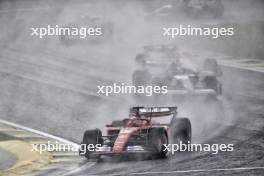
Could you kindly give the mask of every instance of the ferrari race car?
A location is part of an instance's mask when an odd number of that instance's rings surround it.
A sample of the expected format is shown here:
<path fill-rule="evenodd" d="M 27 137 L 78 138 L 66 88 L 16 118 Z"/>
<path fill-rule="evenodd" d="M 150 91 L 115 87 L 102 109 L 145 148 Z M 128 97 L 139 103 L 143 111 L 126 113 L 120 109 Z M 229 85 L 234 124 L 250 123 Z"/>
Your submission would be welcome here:
<path fill-rule="evenodd" d="M 88 16 L 84 15 L 79 18 L 79 19 L 69 23 L 64 27 L 74 30 L 78 29 L 79 30 L 82 28 L 86 28 L 87 31 L 82 31 L 82 36 L 86 33 L 85 37 L 81 36 L 80 34 L 78 35 L 74 35 L 66 33 L 64 35 L 60 35 L 59 39 L 62 43 L 66 45 L 70 45 L 75 44 L 79 42 L 85 42 L 83 41 L 94 43 L 101 43 L 112 37 L 114 32 L 114 26 L 112 22 L 108 21 L 102 17 L 94 16 Z M 95 30 L 93 34 L 94 35 L 88 35 L 87 32 L 90 30 Z M 98 34 L 98 35 L 95 34 L 99 33 Z"/>
<path fill-rule="evenodd" d="M 177 144 L 181 141 L 182 143 L 186 144 L 191 142 L 191 124 L 189 118 L 180 118 L 176 117 L 177 111 L 177 107 L 132 107 L 129 114 L 129 118 L 112 122 L 110 125 L 106 125 L 107 129 L 106 135 L 103 137 L 101 130 L 97 129 L 85 131 L 82 142 L 81 143 L 80 155 L 84 156 L 88 159 L 97 159 L 101 156 L 109 155 L 108 156 L 141 155 L 146 154 L 150 156 L 156 156 L 164 159 L 168 153 L 164 145 L 173 143 Z M 88 150 L 88 145 L 99 146 L 96 150 L 92 151 Z M 168 119 L 168 122 L 164 123 L 164 119 Z M 162 119 L 163 123 L 157 121 Z M 85 152 L 81 152 L 86 148 Z"/>

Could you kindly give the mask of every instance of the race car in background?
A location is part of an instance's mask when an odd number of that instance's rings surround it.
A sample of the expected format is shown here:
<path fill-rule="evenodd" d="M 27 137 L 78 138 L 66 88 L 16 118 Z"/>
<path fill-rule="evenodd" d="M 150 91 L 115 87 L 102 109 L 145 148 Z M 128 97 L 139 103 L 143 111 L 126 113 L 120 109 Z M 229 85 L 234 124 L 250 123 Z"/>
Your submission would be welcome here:
<path fill-rule="evenodd" d="M 143 47 L 143 52 L 141 53 L 136 55 L 135 62 L 136 68 L 133 73 L 132 76 L 132 84 L 136 86 L 146 86 L 151 85 L 151 81 L 154 76 L 159 75 L 163 75 L 165 71 L 169 64 L 173 61 L 177 61 L 180 57 L 177 46 L 173 45 L 148 45 Z"/>
<path fill-rule="evenodd" d="M 175 61 L 175 62 L 179 63 L 179 59 L 181 56 L 178 50 L 177 46 L 173 45 L 147 45 L 143 47 L 143 52 L 139 54 L 137 54 L 135 60 L 136 68 L 139 69 L 147 69 L 151 71 L 153 70 L 162 68 L 163 71 L 164 69 L 163 65 L 164 66 L 166 66 L 171 63 Z"/>
<path fill-rule="evenodd" d="M 106 125 L 107 129 L 105 137 L 102 135 L 102 131 L 98 129 L 90 130 L 85 131 L 81 145 L 80 155 L 84 156 L 88 159 L 97 159 L 101 156 L 134 156 L 143 155 L 152 156 L 160 158 L 165 158 L 169 152 L 165 148 L 164 144 L 179 143 L 180 141 L 185 144 L 190 143 L 191 141 L 191 124 L 189 119 L 176 117 L 177 113 L 177 107 L 132 107 L 129 113 L 129 117 L 122 120 L 115 120 L 110 125 Z M 97 145 L 101 145 L 94 151 L 85 150 L 85 152 L 81 152 L 90 145 Z M 168 122 L 163 122 L 165 118 Z M 157 120 L 161 119 L 162 123 Z"/>
<path fill-rule="evenodd" d="M 213 77 L 206 75 L 205 78 L 195 74 L 190 74 L 189 75 L 185 75 L 163 76 L 158 76 L 152 79 L 152 84 L 155 85 L 162 86 L 166 85 L 168 90 L 166 94 L 164 95 L 155 94 L 154 97 L 157 98 L 161 98 L 161 101 L 164 96 L 166 96 L 170 98 L 168 99 L 178 102 L 182 102 L 198 100 L 205 101 L 217 100 L 218 90 L 220 93 L 220 88 L 216 87 L 219 86 L 217 82 L 213 82 L 216 81 Z M 216 89 L 217 91 L 214 90 Z"/>
<path fill-rule="evenodd" d="M 220 0 L 183 0 L 182 5 L 183 8 L 186 15 L 189 16 L 196 18 L 199 17 L 204 16 L 208 16 L 208 15 L 213 17 L 216 18 L 223 16 L 224 11 L 224 7 L 222 1 Z"/>
<path fill-rule="evenodd" d="M 174 20 L 184 16 L 194 18 L 204 18 L 208 17 L 219 18 L 223 16 L 224 12 L 224 7 L 222 1 L 223 0 L 181 0 L 173 1 L 166 0 L 162 1 L 142 1 L 144 2 L 145 10 L 147 14 L 146 17 L 149 18 L 163 19 L 165 18 Z"/>
<path fill-rule="evenodd" d="M 174 95 L 174 97 L 187 97 L 190 99 L 196 97 L 201 97 L 205 99 L 216 99 L 218 95 L 222 95 L 222 84 L 218 79 L 222 74 L 221 68 L 219 66 L 216 60 L 211 58 L 208 58 L 204 60 L 202 65 L 195 69 L 189 67 L 181 62 L 182 53 L 180 53 L 176 47 L 166 47 L 163 45 L 159 47 L 144 47 L 144 51 L 143 54 L 137 54 L 135 61 L 136 65 L 136 69 L 132 75 L 132 81 L 133 85 L 137 86 L 142 85 L 168 86 L 168 91 L 169 95 Z"/>
<path fill-rule="evenodd" d="M 92 30 L 96 30 L 92 33 L 94 33 L 94 35 L 89 35 L 87 34 L 85 38 L 81 38 L 81 36 L 79 35 L 68 35 L 66 32 L 64 35 L 60 35 L 59 39 L 63 44 L 67 45 L 71 45 L 82 42 L 83 43 L 93 43 L 93 44 L 105 42 L 106 41 L 113 37 L 114 33 L 114 26 L 112 22 L 106 20 L 105 18 L 97 16 L 92 16 L 82 15 L 76 20 L 69 23 L 65 26 L 64 25 L 65 28 L 74 29 L 86 28 L 87 30 L 91 29 Z M 100 29 L 100 31 L 98 30 L 96 29 Z"/>

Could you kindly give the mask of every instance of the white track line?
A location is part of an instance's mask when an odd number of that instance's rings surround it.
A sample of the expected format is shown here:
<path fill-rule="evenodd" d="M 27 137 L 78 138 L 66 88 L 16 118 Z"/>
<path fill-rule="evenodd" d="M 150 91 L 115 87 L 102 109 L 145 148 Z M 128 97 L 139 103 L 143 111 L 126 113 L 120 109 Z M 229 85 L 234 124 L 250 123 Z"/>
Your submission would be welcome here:
<path fill-rule="evenodd" d="M 231 63 L 231 65 L 227 64 L 225 64 L 221 63 L 221 60 L 220 62 L 220 66 L 221 65 L 225 67 L 229 67 L 238 69 L 252 71 L 262 73 L 264 73 L 264 71 L 262 70 L 251 68 L 246 67 L 242 67 L 238 65 L 235 65 Z"/>
<path fill-rule="evenodd" d="M 201 169 L 195 170 L 184 170 L 172 171 L 156 172 L 147 172 L 131 173 L 126 175 L 146 175 L 151 174 L 149 175 L 156 174 L 164 174 L 181 173 L 185 173 L 202 172 L 207 172 L 224 171 L 233 171 L 250 170 L 257 170 L 262 169 L 260 170 L 264 169 L 264 167 L 245 167 L 241 168 L 227 168 L 211 169 L 205 170 Z"/>
<path fill-rule="evenodd" d="M 17 128 L 23 130 L 40 135 L 53 139 L 59 141 L 63 143 L 66 143 L 71 145 L 77 148 L 78 147 L 79 149 L 79 145 L 78 144 L 68 140 L 64 139 L 60 137 L 56 136 L 40 131 L 21 125 L 10 122 L 0 119 L 0 123 L 10 126 L 14 128 Z M 57 176 L 65 176 L 76 173 L 80 172 L 80 171 L 88 169 L 96 164 L 96 162 L 87 162 L 81 166 L 79 165 L 71 168 L 71 170 L 66 173 L 61 173 Z"/>
<path fill-rule="evenodd" d="M 0 123 L 17 128 L 33 133 L 43 136 L 59 141 L 63 143 L 66 143 L 74 146 L 75 147 L 79 147 L 79 145 L 78 144 L 68 140 L 64 139 L 60 137 L 56 136 L 40 131 L 30 128 L 17 124 L 10 122 L 0 119 Z"/>

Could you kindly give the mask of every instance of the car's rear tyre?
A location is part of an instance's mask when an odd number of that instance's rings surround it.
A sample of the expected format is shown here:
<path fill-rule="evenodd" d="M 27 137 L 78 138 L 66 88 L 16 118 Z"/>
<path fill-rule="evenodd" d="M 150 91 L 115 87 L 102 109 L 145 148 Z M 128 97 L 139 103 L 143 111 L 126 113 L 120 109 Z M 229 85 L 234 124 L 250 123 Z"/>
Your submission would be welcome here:
<path fill-rule="evenodd" d="M 154 129 L 151 129 L 148 135 L 148 145 L 151 150 L 160 158 L 165 158 L 167 154 L 168 151 L 164 149 L 167 148 L 163 145 L 165 144 L 166 146 L 168 143 L 168 137 L 164 129 L 158 128 L 157 129 L 153 128 Z"/>
<path fill-rule="evenodd" d="M 102 145 L 103 143 L 102 134 L 101 130 L 97 129 L 93 129 L 95 130 L 89 130 L 85 131 L 84 136 L 83 134 L 83 139 L 81 143 L 81 150 L 84 151 L 86 149 L 86 153 L 85 151 L 84 156 L 88 159 L 98 159 L 101 157 L 98 155 L 93 155 L 92 157 L 91 153 L 94 151 L 89 151 L 88 148 L 88 146 L 92 144 L 93 146 L 94 144 L 94 148 L 95 148 L 97 144 L 101 144 Z M 86 148 L 84 148 L 85 146 Z M 81 152 L 80 150 L 79 152 Z"/>
<path fill-rule="evenodd" d="M 176 144 L 180 143 L 180 140 L 183 144 L 187 144 L 191 142 L 192 135 L 191 128 L 191 124 L 189 119 L 187 118 L 173 118 L 170 125 L 171 138 L 172 142 Z"/>
<path fill-rule="evenodd" d="M 206 86 L 206 88 L 211 89 L 213 89 L 218 95 L 219 93 L 219 83 L 216 77 L 214 76 L 207 76 L 204 78 L 204 82 Z"/>
<path fill-rule="evenodd" d="M 215 76 L 222 76 L 222 71 L 218 64 L 217 60 L 212 58 L 207 58 L 204 62 L 203 66 L 203 70 L 205 71 L 209 71 L 214 73 Z"/>

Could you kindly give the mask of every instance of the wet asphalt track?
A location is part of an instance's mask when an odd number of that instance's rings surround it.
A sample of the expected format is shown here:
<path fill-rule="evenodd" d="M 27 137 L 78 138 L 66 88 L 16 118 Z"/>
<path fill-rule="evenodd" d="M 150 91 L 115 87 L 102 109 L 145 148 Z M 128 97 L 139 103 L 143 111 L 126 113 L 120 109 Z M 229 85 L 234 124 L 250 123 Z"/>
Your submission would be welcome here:
<path fill-rule="evenodd" d="M 225 123 L 226 117 L 221 120 L 221 124 L 211 124 L 218 128 L 213 131 L 209 131 L 215 135 L 209 139 L 205 137 L 203 142 L 212 143 L 234 143 L 234 152 L 223 152 L 215 155 L 208 153 L 179 153 L 164 160 L 122 161 L 114 161 L 108 160 L 97 163 L 85 163 L 71 173 L 69 175 L 125 175 L 129 174 L 158 175 L 212 175 L 229 175 L 233 174 L 244 175 L 263 175 L 263 168 L 253 168 L 256 167 L 263 167 L 264 155 L 263 149 L 264 145 L 264 136 L 263 131 L 264 127 L 263 106 L 264 101 L 263 92 L 264 82 L 263 77 L 263 73 L 258 73 L 232 68 L 225 67 L 223 79 L 224 91 L 224 98 L 228 105 L 226 107 L 231 114 L 232 119 Z M 79 142 L 83 132 L 87 128 L 103 125 L 104 123 L 87 122 L 88 115 L 94 114 L 97 115 L 98 110 L 95 106 L 108 101 L 95 98 L 91 98 L 89 94 L 77 92 L 76 89 L 70 90 L 66 89 L 61 82 L 57 81 L 53 85 L 51 78 L 48 82 L 43 82 L 43 76 L 41 79 L 34 74 L 30 74 L 20 69 L 12 73 L 6 72 L 23 64 L 29 67 L 32 65 L 25 64 L 23 60 L 13 63 L 8 61 L 1 57 L 1 76 L 2 78 L 1 87 L 6 88 L 1 93 L 1 97 L 7 101 L 1 102 L 6 109 L 2 108 L 3 114 L 10 114 L 2 118 L 67 138 Z M 75 119 L 66 112 L 64 117 L 60 116 L 62 106 L 72 106 L 78 104 L 87 111 L 87 116 L 80 118 Z M 55 76 L 59 76 L 61 64 L 52 70 L 45 65 L 45 75 L 47 75 L 52 71 L 59 72 Z M 220 170 L 229 168 L 245 168 L 245 170 Z M 47 116 L 47 113 L 52 115 L 51 111 L 61 118 L 60 120 L 54 116 Z M 117 107 L 121 103 L 111 103 L 110 107 Z M 80 103 L 74 104 L 70 98 L 77 99 Z M 52 109 L 51 102 L 60 109 L 56 110 Z M 24 112 L 19 111 L 18 113 L 15 108 L 25 108 Z M 35 106 L 35 111 L 29 111 L 30 106 Z M 89 75 L 84 78 L 79 76 L 79 79 L 90 79 Z M 77 81 L 74 79 L 68 79 L 67 84 L 71 81 Z M 37 70 L 28 69 L 27 71 L 37 72 Z M 43 103 L 44 108 L 35 102 Z M 53 96 L 50 100 L 45 95 Z M 174 171 L 187 171 L 182 173 L 178 173 Z M 40 113 L 38 118 L 34 113 Z M 87 103 L 88 109 L 85 109 L 86 105 L 83 102 Z M 24 102 L 28 97 L 30 101 Z M 62 102 L 64 104 L 55 104 Z M 73 114 L 74 110 L 69 112 Z M 236 83 L 234 87 L 234 79 Z M 83 109 L 79 109 L 82 113 Z M 40 64 L 39 59 L 37 64 Z M 33 64 L 35 69 L 36 64 Z M 3 68 L 8 68 L 7 71 Z M 110 109 L 110 112 L 115 110 Z M 40 121 L 40 116 L 43 121 Z M 104 118 L 100 116 L 101 120 Z M 40 93 L 35 91 L 41 91 Z M 22 115 L 17 114 L 22 113 Z"/>

